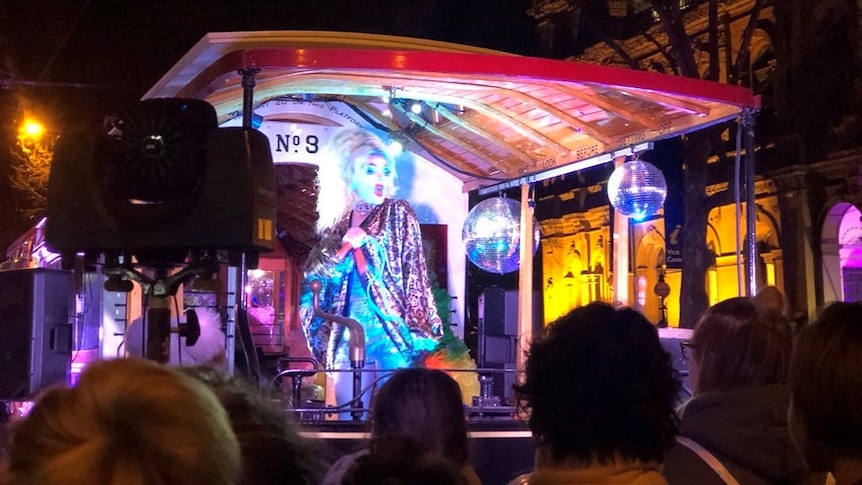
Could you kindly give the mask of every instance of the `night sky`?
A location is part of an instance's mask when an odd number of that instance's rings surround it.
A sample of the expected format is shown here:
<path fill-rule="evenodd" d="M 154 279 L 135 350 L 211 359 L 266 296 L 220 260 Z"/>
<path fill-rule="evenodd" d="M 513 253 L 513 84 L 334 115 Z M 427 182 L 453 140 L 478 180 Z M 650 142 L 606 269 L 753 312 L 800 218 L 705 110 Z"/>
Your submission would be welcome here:
<path fill-rule="evenodd" d="M 486 47 L 523 54 L 533 54 L 535 45 L 535 24 L 525 13 L 529 0 L 306 0 L 227 1 L 55 0 L 6 0 L 0 20 L 0 79 L 11 76 L 24 81 L 85 84 L 95 87 L 61 87 L 44 85 L 30 92 L 34 98 L 43 99 L 59 94 L 63 97 L 83 98 L 87 105 L 138 98 L 207 32 L 250 30 L 326 30 L 380 33 L 434 39 Z M 82 107 L 72 102 L 76 112 Z"/>
<path fill-rule="evenodd" d="M 15 193 L 8 188 L 9 150 L 1 147 L 13 144 L 16 125 L 25 109 L 45 120 L 54 133 L 67 135 L 99 125 L 105 116 L 140 98 L 177 60 L 208 32 L 271 30 L 321 30 L 378 33 L 431 39 L 472 45 L 527 55 L 536 55 L 538 43 L 534 20 L 525 15 L 530 0 L 250 0 L 240 1 L 46 0 L 5 0 L 0 8 L 0 138 L 0 228 L 0 250 L 31 224 L 15 216 Z"/>

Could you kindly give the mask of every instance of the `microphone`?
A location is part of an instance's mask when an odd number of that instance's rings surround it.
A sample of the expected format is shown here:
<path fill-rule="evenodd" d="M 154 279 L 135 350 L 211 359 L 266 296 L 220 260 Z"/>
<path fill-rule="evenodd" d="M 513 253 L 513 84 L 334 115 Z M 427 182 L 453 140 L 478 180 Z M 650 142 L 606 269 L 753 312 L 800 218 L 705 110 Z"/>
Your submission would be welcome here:
<path fill-rule="evenodd" d="M 349 242 L 345 242 L 341 247 L 335 254 L 334 259 L 339 262 L 343 261 L 351 250 L 354 248 Z"/>
<path fill-rule="evenodd" d="M 356 266 L 360 273 L 364 275 L 367 271 L 367 261 L 364 253 L 360 250 L 356 250 L 354 254 L 355 258 Z M 345 242 L 335 255 L 334 258 L 337 262 L 342 262 L 352 250 L 356 249 L 349 242 Z"/>
<path fill-rule="evenodd" d="M 353 245 L 350 241 L 344 241 L 340 249 L 336 253 L 334 257 L 336 261 L 340 262 L 344 260 L 351 250 L 357 249 L 363 245 L 364 239 L 360 239 L 358 242 L 359 246 L 355 247 Z M 363 236 L 367 238 L 367 235 Z"/>

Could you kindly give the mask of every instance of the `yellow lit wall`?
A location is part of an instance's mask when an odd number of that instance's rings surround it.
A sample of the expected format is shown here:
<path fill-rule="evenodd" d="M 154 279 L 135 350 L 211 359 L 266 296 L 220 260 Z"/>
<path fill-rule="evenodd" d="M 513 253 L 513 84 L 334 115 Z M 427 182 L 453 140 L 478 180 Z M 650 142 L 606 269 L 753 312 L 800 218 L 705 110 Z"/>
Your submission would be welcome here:
<path fill-rule="evenodd" d="M 544 311 L 544 323 L 549 323 L 574 308 L 596 300 L 609 301 L 613 292 L 609 284 L 613 264 L 608 249 L 609 226 L 593 227 L 589 230 L 570 235 L 543 239 Z M 653 291 L 661 271 L 665 271 L 665 280 L 671 288 L 670 296 L 665 300 L 667 321 L 670 326 L 678 326 L 680 312 L 681 270 L 664 268 L 664 220 L 660 218 L 631 225 L 634 252 L 626 257 L 634 257 L 634 263 L 628 275 L 629 289 L 629 302 L 652 322 L 660 321 L 660 300 Z M 735 205 L 729 204 L 712 209 L 709 214 L 706 243 L 715 256 L 715 265 L 708 270 L 704 284 L 711 304 L 740 295 L 737 261 L 736 229 L 738 224 L 743 235 L 746 225 L 743 206 L 741 221 L 737 219 Z M 763 193 L 772 189 L 769 181 L 758 181 L 756 235 L 760 254 L 758 262 L 762 284 L 780 285 L 783 272 L 781 251 L 778 247 L 779 215 L 776 196 Z M 639 307 L 638 280 L 644 289 Z M 556 230 L 567 221 L 551 222 Z"/>

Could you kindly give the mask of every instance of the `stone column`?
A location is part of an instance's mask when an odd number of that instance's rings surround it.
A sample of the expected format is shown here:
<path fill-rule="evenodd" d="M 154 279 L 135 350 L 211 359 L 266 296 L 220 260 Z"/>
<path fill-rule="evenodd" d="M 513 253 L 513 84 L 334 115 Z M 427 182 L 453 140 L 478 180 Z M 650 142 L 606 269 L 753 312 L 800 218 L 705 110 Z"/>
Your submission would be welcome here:
<path fill-rule="evenodd" d="M 814 238 L 809 196 L 809 189 L 806 183 L 807 168 L 797 166 L 773 177 L 777 190 L 781 221 L 781 239 L 780 244 L 783 254 L 783 283 L 791 317 L 809 319 L 814 318 L 817 309 L 815 249 L 811 242 L 820 238 Z"/>

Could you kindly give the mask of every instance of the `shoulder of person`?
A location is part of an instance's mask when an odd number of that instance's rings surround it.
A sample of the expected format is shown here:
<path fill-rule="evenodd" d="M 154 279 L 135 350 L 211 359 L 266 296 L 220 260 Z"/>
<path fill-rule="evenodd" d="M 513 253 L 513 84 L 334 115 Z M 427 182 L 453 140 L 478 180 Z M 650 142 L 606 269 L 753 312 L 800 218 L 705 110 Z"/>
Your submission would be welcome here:
<path fill-rule="evenodd" d="M 725 483 L 707 463 L 691 449 L 678 443 L 677 443 L 665 453 L 663 468 L 662 472 L 668 482 L 668 485 L 690 485 L 696 483 L 699 485 L 724 485 Z"/>
<path fill-rule="evenodd" d="M 793 483 L 793 485 L 835 485 L 835 481 L 831 474 L 823 472 L 824 473 L 811 473 L 803 478 Z"/>
<path fill-rule="evenodd" d="M 461 473 L 467 485 L 482 485 L 481 479 L 479 477 L 473 466 L 469 464 L 465 464 L 465 465 L 461 467 Z"/>
<path fill-rule="evenodd" d="M 322 481 L 322 485 L 340 485 L 345 474 L 356 461 L 361 457 L 370 454 L 370 449 L 364 449 L 341 457 L 332 464 L 326 473 Z"/>

